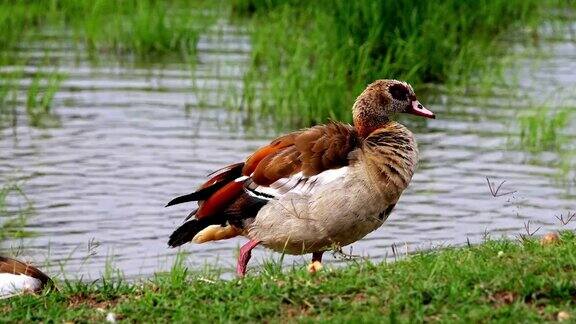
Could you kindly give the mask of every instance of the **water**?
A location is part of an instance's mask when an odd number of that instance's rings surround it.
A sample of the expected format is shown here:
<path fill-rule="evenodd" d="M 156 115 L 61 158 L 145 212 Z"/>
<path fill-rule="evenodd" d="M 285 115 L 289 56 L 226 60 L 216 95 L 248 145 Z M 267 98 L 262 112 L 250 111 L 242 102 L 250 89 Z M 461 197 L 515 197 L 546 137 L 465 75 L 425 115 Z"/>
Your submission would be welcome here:
<path fill-rule="evenodd" d="M 28 127 L 21 107 L 17 127 L 0 129 L 0 182 L 18 181 L 36 209 L 25 228 L 35 236 L 19 240 L 6 240 L 0 246 L 4 252 L 20 248 L 24 259 L 40 264 L 49 262 L 51 274 L 70 277 L 97 278 L 109 262 L 129 276 L 144 276 L 169 268 L 177 250 L 167 249 L 167 238 L 179 224 L 192 206 L 163 207 L 171 198 L 191 191 L 204 180 L 205 175 L 221 166 L 241 160 L 276 135 L 258 128 L 246 128 L 237 122 L 240 117 L 225 108 L 226 100 L 242 91 L 242 75 L 249 58 L 249 37 L 240 29 L 222 24 L 219 31 L 205 35 L 199 45 L 199 63 L 191 70 L 188 65 L 172 62 L 138 67 L 107 63 L 93 65 L 56 37 L 22 47 L 19 54 L 30 59 L 25 72 L 34 72 L 47 55 L 61 62 L 59 70 L 69 76 L 56 96 L 54 105 L 62 127 L 47 129 L 36 129 Z M 429 106 L 439 118 L 424 125 L 404 117 L 416 134 L 422 157 L 419 168 L 409 188 L 384 226 L 353 245 L 353 253 L 378 259 L 392 256 L 392 244 L 401 251 L 482 241 L 486 234 L 513 236 L 524 232 L 529 219 L 531 231 L 540 227 L 539 234 L 561 228 L 554 216 L 576 210 L 573 169 L 563 173 L 559 166 L 565 155 L 551 152 L 536 155 L 526 153 L 512 143 L 518 140 L 517 112 L 539 104 L 576 106 L 576 45 L 566 41 L 546 43 L 552 54 L 544 58 L 519 45 L 517 52 L 522 54 L 517 75 L 520 87 L 514 91 L 504 88 L 491 97 L 468 95 L 442 95 Z M 246 239 L 235 239 L 202 245 L 187 245 L 182 249 L 188 252 L 187 263 L 191 266 L 215 265 L 227 268 L 234 267 L 236 249 Z M 564 132 L 569 140 L 564 150 L 575 150 L 576 126 L 573 118 Z M 486 176 L 497 185 L 506 180 L 501 192 L 516 192 L 493 198 L 488 187 Z M 251 266 L 255 267 L 264 259 L 280 255 L 258 248 Z M 7 208 L 12 212 L 24 203 L 22 198 L 10 197 Z M 306 263 L 307 257 L 288 257 L 286 263 Z M 327 262 L 340 262 L 329 257 Z M 567 227 L 575 228 L 576 221 Z"/>

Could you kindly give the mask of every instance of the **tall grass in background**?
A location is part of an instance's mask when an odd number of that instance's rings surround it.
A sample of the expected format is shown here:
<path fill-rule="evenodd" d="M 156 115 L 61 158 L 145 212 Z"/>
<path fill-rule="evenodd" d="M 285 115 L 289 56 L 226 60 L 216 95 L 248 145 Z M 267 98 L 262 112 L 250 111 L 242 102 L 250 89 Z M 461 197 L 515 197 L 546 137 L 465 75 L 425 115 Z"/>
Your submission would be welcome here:
<path fill-rule="evenodd" d="M 569 188 L 573 187 L 576 183 L 576 145 L 570 136 L 567 131 L 572 123 L 575 110 L 573 106 L 551 109 L 547 107 L 540 107 L 527 112 L 520 114 L 518 119 L 520 131 L 519 140 L 515 146 L 520 148 L 521 150 L 535 154 L 534 158 L 538 160 L 540 152 L 555 152 L 555 158 L 553 163 L 557 170 L 556 179 L 561 184 Z"/>
<path fill-rule="evenodd" d="M 20 238 L 29 236 L 32 234 L 24 230 L 27 220 L 33 212 L 33 206 L 31 202 L 17 183 L 8 183 L 0 186 L 0 241 L 11 238 Z M 17 207 L 9 206 L 8 203 L 9 197 L 23 202 Z"/>
<path fill-rule="evenodd" d="M 213 2 L 176 0 L 172 1 L 140 0 L 38 0 L 34 1 L 20 0 L 5 0 L 0 3 L 0 43 L 0 51 L 12 48 L 27 37 L 50 30 L 72 31 L 75 39 L 94 53 L 133 54 L 140 58 L 152 58 L 158 55 L 169 54 L 177 54 L 186 60 L 195 54 L 199 33 L 215 17 L 207 14 L 205 9 L 216 6 Z"/>
<path fill-rule="evenodd" d="M 49 41 L 55 39 L 72 43 L 79 53 L 87 53 L 91 59 L 96 61 L 101 56 L 133 60 L 158 61 L 167 57 L 171 60 L 194 62 L 199 34 L 215 21 L 217 11 L 213 10 L 220 7 L 222 1 L 212 1 L 198 0 L 193 1 L 179 0 L 168 1 L 148 0 L 6 0 L 0 2 L 0 128 L 11 120 L 14 126 L 17 115 L 15 111 L 19 89 L 20 80 L 24 75 L 15 78 L 11 70 L 28 64 L 28 58 L 20 56 L 26 45 L 38 39 Z M 58 73 L 49 74 L 37 73 L 31 79 L 24 100 L 29 123 L 32 127 L 45 127 L 57 125 L 57 120 L 52 112 L 53 97 L 59 88 L 62 78 Z M 46 61 L 35 67 L 59 65 L 57 61 Z"/>
<path fill-rule="evenodd" d="M 15 124 L 16 112 L 15 113 L 16 106 L 15 106 L 17 98 L 18 80 L 21 76 L 21 72 L 16 71 L 0 74 L 0 128 L 10 123 L 13 125 Z"/>
<path fill-rule="evenodd" d="M 194 57 L 200 32 L 208 23 L 199 19 L 209 20 L 213 17 L 203 16 L 196 11 L 194 6 L 188 4 L 184 1 L 160 1 L 150 0 L 138 1 L 134 0 L 130 1 L 98 0 L 100 1 L 79 1 L 83 5 L 75 11 L 89 13 L 87 19 L 76 20 L 72 21 L 77 37 L 85 42 L 91 50 L 100 50 L 111 51 L 117 54 L 133 53 L 142 58 L 152 57 L 165 54 L 176 55 L 183 59 L 189 60 Z"/>
<path fill-rule="evenodd" d="M 53 111 L 52 106 L 54 97 L 59 88 L 64 76 L 57 72 L 45 73 L 37 72 L 33 78 L 27 90 L 26 103 L 26 109 L 29 125 L 35 127 L 48 127 L 58 125 L 58 120 Z"/>
<path fill-rule="evenodd" d="M 474 1 L 452 0 L 388 0 L 380 1 L 360 0 L 356 1 L 338 0 L 303 1 L 299 0 L 234 0 L 232 11 L 235 17 L 250 17 L 253 46 L 251 68 L 245 80 L 244 107 L 255 115 L 271 115 L 284 124 L 309 125 L 331 118 L 350 121 L 350 108 L 354 99 L 369 82 L 382 78 L 404 79 L 416 86 L 429 82 L 438 83 L 464 84 L 491 67 L 490 57 L 497 57 L 505 52 L 506 47 L 499 43 L 499 37 L 513 28 L 540 23 L 546 11 L 555 5 L 556 1 L 528 0 L 484 0 Z"/>
<path fill-rule="evenodd" d="M 559 109 L 555 111 L 551 111 L 548 109 L 541 108 L 528 113 L 522 114 L 519 119 L 520 129 L 520 143 L 523 149 L 534 152 L 538 152 L 546 150 L 560 150 L 564 139 L 561 134 L 567 126 L 572 113 L 570 108 Z"/>
<path fill-rule="evenodd" d="M 17 67 L 0 72 L 0 128 L 5 127 L 9 125 L 16 126 L 18 117 L 17 107 L 21 105 L 25 106 L 25 111 L 29 125 L 33 127 L 51 127 L 59 125 L 59 123 L 53 108 L 53 104 L 54 98 L 65 76 L 57 71 L 47 72 L 38 71 L 29 76 L 26 75 L 21 68 Z M 22 89 L 22 84 L 27 84 L 26 89 Z"/>

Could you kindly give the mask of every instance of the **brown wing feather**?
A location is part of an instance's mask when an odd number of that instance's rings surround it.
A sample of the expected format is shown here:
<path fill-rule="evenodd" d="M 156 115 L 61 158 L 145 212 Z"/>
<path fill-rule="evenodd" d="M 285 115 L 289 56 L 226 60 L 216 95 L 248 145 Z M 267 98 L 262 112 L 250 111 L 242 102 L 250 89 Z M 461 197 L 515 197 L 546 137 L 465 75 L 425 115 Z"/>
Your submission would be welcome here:
<path fill-rule="evenodd" d="M 253 182 L 259 185 L 269 185 L 278 180 L 300 172 L 307 176 L 315 175 L 327 170 L 349 165 L 349 158 L 359 146 L 360 140 L 352 126 L 333 122 L 328 124 L 294 132 L 278 138 L 268 145 L 261 148 L 249 157 L 244 164 L 238 163 L 216 172 L 197 192 L 174 199 L 169 205 L 194 200 L 199 201 L 199 209 L 194 213 L 195 219 L 189 220 L 172 234 L 168 244 L 173 247 L 178 246 L 189 241 L 200 232 L 207 235 L 198 241 L 208 240 L 215 227 L 211 227 L 207 232 L 201 232 L 211 225 L 224 224 L 228 223 L 241 229 L 244 220 L 255 216 L 259 210 L 267 201 L 254 198 L 244 192 L 244 182 L 234 180 L 242 174 L 251 177 Z M 226 231 L 226 235 L 221 236 L 226 238 L 235 233 Z"/>
<path fill-rule="evenodd" d="M 280 138 L 282 143 L 288 143 L 287 138 L 294 143 L 275 150 L 268 148 L 268 155 L 261 157 L 254 169 L 252 180 L 259 185 L 268 185 L 281 178 L 287 177 L 301 171 L 307 176 L 315 175 L 329 169 L 337 168 L 348 165 L 349 154 L 357 148 L 360 140 L 352 126 L 340 123 L 333 122 L 328 124 L 316 126 L 302 131 L 296 132 Z M 270 146 L 277 147 L 281 146 L 275 141 Z M 265 152 L 266 147 L 257 152 Z"/>
<path fill-rule="evenodd" d="M 45 274 L 37 268 L 17 260 L 5 257 L 0 256 L 0 273 L 4 273 L 20 275 L 21 274 L 29 276 L 37 279 L 41 281 L 42 285 L 39 290 L 41 290 L 48 285 L 51 285 L 52 283 L 51 279 Z"/>
<path fill-rule="evenodd" d="M 295 146 L 290 146 L 267 156 L 258 164 L 252 176 L 253 181 L 261 185 L 268 185 L 283 177 L 299 172 L 302 164 L 300 158 L 301 155 Z"/>
<path fill-rule="evenodd" d="M 290 146 L 294 145 L 294 139 L 298 136 L 300 132 L 294 132 L 278 138 L 273 141 L 268 145 L 261 148 L 251 155 L 246 161 L 243 168 L 242 173 L 248 176 L 252 174 L 262 160 L 270 155 L 274 154 L 283 149 Z"/>

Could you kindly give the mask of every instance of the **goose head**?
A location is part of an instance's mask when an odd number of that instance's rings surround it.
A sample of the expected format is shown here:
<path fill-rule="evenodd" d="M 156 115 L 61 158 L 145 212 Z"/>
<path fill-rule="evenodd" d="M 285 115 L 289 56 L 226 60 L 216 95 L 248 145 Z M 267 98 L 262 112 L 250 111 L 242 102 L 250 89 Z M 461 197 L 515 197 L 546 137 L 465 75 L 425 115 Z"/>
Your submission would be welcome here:
<path fill-rule="evenodd" d="M 428 118 L 435 118 L 435 114 L 423 106 L 418 100 L 411 85 L 405 82 L 396 80 L 377 80 L 369 85 L 357 98 L 353 107 L 353 117 L 354 125 L 361 136 L 366 137 L 373 131 L 383 126 L 390 121 L 390 116 L 399 113 L 406 113 Z"/>

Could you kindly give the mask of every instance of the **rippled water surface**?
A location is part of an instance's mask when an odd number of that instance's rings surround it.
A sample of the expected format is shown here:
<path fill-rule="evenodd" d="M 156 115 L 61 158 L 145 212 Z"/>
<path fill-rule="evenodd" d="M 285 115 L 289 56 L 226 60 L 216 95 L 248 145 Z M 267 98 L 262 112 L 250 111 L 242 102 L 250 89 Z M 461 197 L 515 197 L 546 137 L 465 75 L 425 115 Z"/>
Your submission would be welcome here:
<path fill-rule="evenodd" d="M 2 251 L 20 249 L 26 260 L 52 264 L 52 274 L 59 274 L 60 265 L 68 277 L 94 278 L 103 273 L 107 260 L 128 275 L 146 275 L 168 268 L 176 251 L 166 248 L 167 237 L 180 223 L 191 206 L 164 208 L 165 203 L 175 196 L 189 192 L 202 182 L 206 174 L 224 165 L 244 159 L 251 151 L 268 142 L 275 134 L 241 126 L 237 117 L 225 108 L 227 99 L 238 98 L 242 88 L 242 75 L 249 58 L 250 45 L 248 36 L 237 28 L 221 24 L 218 32 L 210 32 L 200 40 L 198 63 L 194 66 L 167 61 L 160 64 L 128 67 L 114 63 L 92 64 L 57 37 L 24 46 L 19 51 L 30 60 L 24 72 L 33 73 L 47 56 L 60 62 L 59 70 L 68 76 L 55 98 L 54 107 L 61 123 L 60 127 L 46 129 L 28 128 L 23 107 L 19 107 L 17 126 L 0 129 L 0 179 L 1 183 L 18 182 L 35 208 L 25 228 L 34 236 L 0 242 Z M 520 84 L 518 90 L 505 88 L 488 97 L 473 95 L 441 95 L 428 106 L 438 114 L 438 119 L 423 124 L 404 118 L 416 134 L 422 157 L 419 168 L 409 188 L 384 226 L 353 246 L 353 253 L 378 258 L 390 257 L 393 243 L 403 250 L 481 241 L 485 233 L 514 235 L 525 232 L 524 225 L 529 219 L 531 230 L 542 226 L 539 233 L 559 228 L 555 215 L 576 210 L 574 171 L 560 166 L 570 163 L 565 153 L 575 148 L 576 126 L 574 117 L 562 132 L 567 140 L 561 153 L 528 154 L 518 147 L 518 110 L 528 110 L 538 105 L 576 107 L 576 47 L 574 43 L 559 41 L 546 44 L 551 54 L 544 56 L 519 46 L 520 72 L 509 76 Z M 203 245 L 187 245 L 182 249 L 191 253 L 186 260 L 191 266 L 214 265 L 232 268 L 236 248 L 246 240 L 239 238 Z M 500 192 L 516 192 L 492 198 L 485 177 L 498 184 L 505 180 Z M 10 196 L 7 209 L 14 211 L 24 203 L 20 197 Z M 278 255 L 258 248 L 253 267 L 265 258 Z M 303 263 L 305 258 L 295 257 L 286 261 Z"/>

